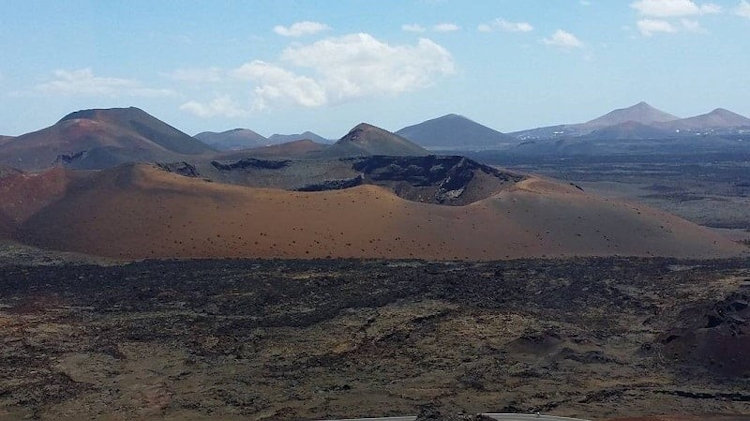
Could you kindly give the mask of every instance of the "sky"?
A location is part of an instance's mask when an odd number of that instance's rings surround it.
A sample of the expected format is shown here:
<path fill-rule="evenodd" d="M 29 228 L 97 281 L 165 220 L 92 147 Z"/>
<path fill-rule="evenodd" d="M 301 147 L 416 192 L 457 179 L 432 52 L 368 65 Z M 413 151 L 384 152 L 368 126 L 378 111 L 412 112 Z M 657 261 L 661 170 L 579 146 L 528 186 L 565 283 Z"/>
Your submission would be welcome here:
<path fill-rule="evenodd" d="M 246 127 L 265 135 L 312 131 L 329 138 L 339 138 L 361 121 L 394 130 L 452 112 L 505 132 L 554 124 L 586 121 L 612 110 L 643 101 L 683 118 L 721 107 L 750 116 L 750 0 L 415 0 L 156 0 L 3 0 L 0 7 L 0 133 L 14 136 L 51 125 L 67 114 L 80 109 L 136 106 L 190 134 Z"/>

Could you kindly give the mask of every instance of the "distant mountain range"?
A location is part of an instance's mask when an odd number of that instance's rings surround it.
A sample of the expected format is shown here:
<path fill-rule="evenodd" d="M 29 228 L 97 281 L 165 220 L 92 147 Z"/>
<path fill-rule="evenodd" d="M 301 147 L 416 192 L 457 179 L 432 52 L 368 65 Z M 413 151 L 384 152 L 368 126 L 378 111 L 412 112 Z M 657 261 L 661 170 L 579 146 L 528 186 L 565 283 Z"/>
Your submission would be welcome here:
<path fill-rule="evenodd" d="M 36 171 L 58 165 L 76 169 L 104 169 L 128 162 L 167 162 L 208 160 L 224 156 L 322 158 L 379 155 L 403 156 L 428 155 L 428 149 L 462 151 L 501 150 L 507 154 L 535 155 L 549 154 L 696 153 L 708 151 L 749 151 L 750 118 L 720 108 L 703 115 L 682 119 L 641 102 L 631 107 L 618 109 L 584 123 L 551 126 L 504 134 L 459 115 L 451 114 L 400 129 L 395 133 L 364 123 L 358 125 L 331 146 L 326 139 L 311 132 L 289 135 L 276 134 L 267 138 L 249 129 L 235 129 L 223 132 L 204 132 L 192 137 L 137 108 L 93 109 L 71 113 L 50 127 L 16 137 L 0 136 L 0 166 Z"/>
<path fill-rule="evenodd" d="M 16 137 L 0 136 L 0 167 L 15 168 L 26 171 L 39 171 L 55 166 L 77 169 L 106 169 L 125 163 L 174 162 L 206 162 L 216 159 L 241 159 L 249 157 L 339 158 L 376 155 L 405 156 L 421 156 L 429 154 L 427 150 L 398 135 L 365 123 L 359 124 L 334 144 L 326 144 L 327 140 L 311 132 L 294 135 L 275 135 L 268 139 L 249 129 L 235 129 L 219 133 L 204 132 L 192 137 L 159 120 L 139 108 L 123 108 L 83 110 L 69 114 L 50 127 Z M 271 143 L 296 138 L 301 139 L 275 144 Z"/>
<path fill-rule="evenodd" d="M 543 127 L 515 132 L 509 134 L 522 141 L 558 139 L 568 139 L 581 137 L 601 139 L 622 140 L 656 139 L 665 137 L 676 138 L 687 135 L 704 134 L 731 134 L 750 129 L 750 119 L 724 109 L 717 109 L 707 114 L 683 119 L 655 108 L 644 102 L 641 102 L 628 108 L 618 109 L 585 123 L 560 125 Z"/>
<path fill-rule="evenodd" d="M 664 122 L 654 125 L 657 127 L 675 131 L 702 131 L 719 130 L 737 128 L 750 128 L 750 119 L 738 114 L 722 108 L 717 108 L 709 113 L 693 117 Z"/>
<path fill-rule="evenodd" d="M 512 153 L 532 151 L 536 154 L 547 152 L 555 153 L 563 149 L 587 153 L 602 149 L 590 142 L 611 141 L 663 140 L 676 141 L 683 138 L 690 145 L 696 136 L 728 136 L 750 133 L 750 118 L 722 109 L 717 109 L 709 113 L 684 119 L 653 107 L 644 101 L 630 107 L 617 109 L 586 122 L 542 127 L 505 134 L 456 114 L 451 114 L 400 129 L 396 133 L 430 150 L 505 150 Z M 630 146 L 611 144 L 607 146 L 607 153 L 625 152 Z M 732 146 L 724 139 L 719 139 L 715 145 Z M 644 143 L 634 149 L 649 149 Z M 671 148 L 679 150 L 670 143 Z"/>
<path fill-rule="evenodd" d="M 298 134 L 274 134 L 267 138 L 259 134 L 252 130 L 243 128 L 238 128 L 222 132 L 213 132 L 209 131 L 198 133 L 194 137 L 220 151 L 232 151 L 256 148 L 275 145 L 292 142 L 300 140 L 310 140 L 314 142 L 324 144 L 331 143 L 330 140 L 324 138 L 312 132 L 308 131 Z"/>

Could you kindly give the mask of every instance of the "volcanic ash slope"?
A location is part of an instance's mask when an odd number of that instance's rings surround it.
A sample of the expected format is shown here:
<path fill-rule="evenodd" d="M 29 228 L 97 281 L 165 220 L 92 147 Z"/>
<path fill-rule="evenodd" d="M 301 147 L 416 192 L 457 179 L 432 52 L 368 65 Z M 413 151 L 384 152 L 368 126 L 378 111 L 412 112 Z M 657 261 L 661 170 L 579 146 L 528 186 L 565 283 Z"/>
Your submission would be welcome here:
<path fill-rule="evenodd" d="M 227 185 L 171 174 L 152 166 L 139 164 L 124 166 L 91 174 L 68 187 L 63 196 L 27 218 L 16 230 L 16 240 L 47 248 L 123 258 L 251 257 L 306 258 L 342 257 L 363 258 L 475 259 L 480 260 L 538 257 L 629 255 L 636 256 L 712 257 L 735 256 L 744 252 L 744 248 L 685 220 L 650 209 L 602 199 L 576 189 L 536 178 L 528 178 L 487 198 L 465 206 L 445 206 L 408 201 L 379 186 L 362 185 L 348 189 L 308 193 Z"/>

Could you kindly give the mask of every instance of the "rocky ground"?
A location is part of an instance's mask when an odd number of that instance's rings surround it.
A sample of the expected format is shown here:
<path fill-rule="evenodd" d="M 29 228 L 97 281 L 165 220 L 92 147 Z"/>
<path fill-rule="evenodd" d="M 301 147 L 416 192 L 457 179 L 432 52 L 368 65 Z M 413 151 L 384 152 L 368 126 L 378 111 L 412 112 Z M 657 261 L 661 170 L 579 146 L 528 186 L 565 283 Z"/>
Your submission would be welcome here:
<path fill-rule="evenodd" d="M 12 264 L 6 259 L 0 275 L 0 419 L 307 419 L 418 414 L 427 407 L 442 413 L 538 412 L 597 419 L 664 414 L 750 414 L 750 371 L 742 363 L 748 334 L 743 307 L 750 295 L 750 260 L 699 261 L 609 258 L 593 259 L 517 261 L 483 264 L 337 260 L 299 261 L 210 260 L 196 261 L 151 261 L 127 264 L 94 265 L 87 263 Z M 702 337 L 722 338 L 721 361 L 691 351 L 690 344 L 707 349 Z"/>

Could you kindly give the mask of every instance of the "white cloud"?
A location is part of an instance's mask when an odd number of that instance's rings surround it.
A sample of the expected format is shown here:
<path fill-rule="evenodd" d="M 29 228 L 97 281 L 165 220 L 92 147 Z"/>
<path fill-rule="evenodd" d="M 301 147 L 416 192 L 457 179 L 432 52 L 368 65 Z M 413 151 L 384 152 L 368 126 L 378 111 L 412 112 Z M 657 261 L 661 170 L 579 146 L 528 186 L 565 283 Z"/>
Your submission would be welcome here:
<path fill-rule="evenodd" d="M 584 45 L 582 41 L 581 41 L 573 34 L 563 30 L 557 30 L 551 37 L 541 40 L 547 45 L 553 46 L 566 49 L 582 48 Z"/>
<path fill-rule="evenodd" d="M 658 33 L 667 33 L 686 32 L 703 33 L 707 32 L 695 17 L 705 15 L 722 13 L 722 7 L 714 3 L 704 3 L 700 4 L 692 0 L 637 0 L 629 5 L 643 16 L 637 23 L 637 27 L 642 35 L 648 37 Z"/>
<path fill-rule="evenodd" d="M 183 104 L 179 107 L 181 110 L 189 112 L 197 116 L 205 118 L 219 116 L 232 118 L 245 116 L 250 112 L 244 109 L 228 96 L 225 95 L 218 97 L 207 103 L 201 103 L 197 101 L 190 101 Z"/>
<path fill-rule="evenodd" d="M 421 33 L 425 32 L 426 28 L 418 24 L 405 24 L 401 26 L 401 29 L 406 32 Z"/>
<path fill-rule="evenodd" d="M 210 67 L 208 68 L 186 68 L 178 69 L 166 75 L 171 79 L 182 82 L 201 83 L 213 83 L 222 81 L 224 73 L 219 67 Z"/>
<path fill-rule="evenodd" d="M 289 103 L 306 107 L 317 107 L 323 105 L 327 102 L 326 92 L 315 80 L 309 77 L 297 75 L 278 66 L 261 61 L 256 60 L 245 64 L 232 72 L 233 76 L 239 79 L 258 83 L 253 92 L 255 93 L 253 108 L 257 110 L 268 109 L 272 103 Z"/>
<path fill-rule="evenodd" d="M 648 19 L 642 19 L 637 22 L 638 29 L 643 36 L 649 37 L 656 33 L 674 33 L 678 31 L 670 22 L 662 20 Z"/>
<path fill-rule="evenodd" d="M 390 45 L 380 41 L 367 33 L 360 33 L 322 40 L 309 45 L 288 47 L 282 54 L 282 60 L 295 66 L 310 69 L 318 82 L 326 91 L 329 101 L 337 102 L 366 96 L 395 95 L 429 86 L 433 83 L 436 77 L 454 73 L 454 64 L 452 56 L 445 48 L 426 38 L 419 39 L 416 45 Z"/>
<path fill-rule="evenodd" d="M 498 18 L 489 23 L 484 24 L 480 24 L 477 28 L 480 32 L 491 32 L 495 30 L 505 32 L 530 32 L 534 30 L 533 26 L 526 22 L 513 22 L 500 18 Z"/>
<path fill-rule="evenodd" d="M 303 21 L 294 23 L 288 27 L 278 25 L 273 28 L 274 32 L 279 35 L 289 37 L 298 37 L 306 35 L 312 35 L 331 29 L 328 25 L 322 23 L 310 21 Z"/>
<path fill-rule="evenodd" d="M 457 25 L 452 23 L 441 23 L 433 26 L 433 31 L 438 32 L 454 32 L 460 30 L 460 26 Z"/>
<path fill-rule="evenodd" d="M 632 3 L 630 6 L 635 9 L 641 14 L 646 16 L 662 18 L 692 16 L 696 15 L 720 13 L 722 9 L 719 5 L 712 3 L 707 3 L 700 5 L 691 0 L 639 0 Z"/>
<path fill-rule="evenodd" d="M 292 44 L 281 53 L 279 62 L 273 63 L 255 60 L 223 73 L 237 83 L 249 83 L 247 107 L 243 108 L 226 95 L 209 102 L 190 101 L 182 105 L 181 109 L 202 117 L 223 116 L 229 117 L 280 107 L 295 106 L 311 108 L 365 98 L 384 96 L 393 96 L 431 86 L 440 77 L 454 73 L 454 64 L 452 56 L 445 48 L 427 38 L 421 38 L 414 44 L 394 45 L 383 42 L 366 33 L 324 39 L 310 44 Z"/>
<path fill-rule="evenodd" d="M 735 14 L 741 17 L 745 18 L 750 19 L 750 4 L 747 0 L 742 0 L 736 8 L 735 10 Z"/>
<path fill-rule="evenodd" d="M 144 97 L 158 97 L 169 96 L 175 94 L 170 90 L 144 87 L 139 81 L 131 79 L 95 76 L 90 68 L 74 70 L 65 70 L 61 69 L 54 72 L 54 79 L 50 81 L 36 85 L 34 90 L 47 94 L 67 95 L 76 96 L 102 96 L 117 97 L 121 96 Z"/>

